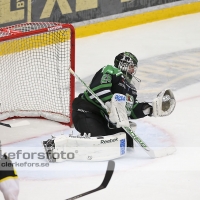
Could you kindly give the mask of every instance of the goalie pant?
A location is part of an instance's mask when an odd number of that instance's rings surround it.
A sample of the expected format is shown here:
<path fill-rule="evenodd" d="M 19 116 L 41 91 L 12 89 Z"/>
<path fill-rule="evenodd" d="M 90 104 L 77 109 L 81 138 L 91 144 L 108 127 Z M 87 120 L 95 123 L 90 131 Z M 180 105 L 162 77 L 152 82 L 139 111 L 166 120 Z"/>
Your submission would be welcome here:
<path fill-rule="evenodd" d="M 18 177 L 15 170 L 14 169 L 13 165 L 10 159 L 4 154 L 2 158 L 0 160 L 0 190 L 3 194 L 5 200 L 17 200 L 18 198 L 19 190 L 19 186 Z"/>
<path fill-rule="evenodd" d="M 76 110 L 73 110 L 73 122 L 76 129 L 79 133 L 80 132 L 82 136 L 85 133 L 91 133 L 91 136 L 94 137 L 112 135 L 120 132 L 124 132 L 125 131 L 121 128 L 116 128 L 111 124 L 112 123 L 108 124 L 108 121 L 100 115 L 101 114 L 91 112 L 86 110 L 80 109 Z M 76 104 L 80 104 L 84 105 L 88 104 L 88 106 L 93 107 L 93 105 L 88 103 L 88 102 L 83 100 L 80 98 L 76 98 L 75 102 L 74 100 L 73 108 L 74 108 Z M 133 140 L 129 135 L 125 135 L 127 136 L 127 147 L 133 147 Z M 96 107 L 93 108 L 96 109 Z"/>

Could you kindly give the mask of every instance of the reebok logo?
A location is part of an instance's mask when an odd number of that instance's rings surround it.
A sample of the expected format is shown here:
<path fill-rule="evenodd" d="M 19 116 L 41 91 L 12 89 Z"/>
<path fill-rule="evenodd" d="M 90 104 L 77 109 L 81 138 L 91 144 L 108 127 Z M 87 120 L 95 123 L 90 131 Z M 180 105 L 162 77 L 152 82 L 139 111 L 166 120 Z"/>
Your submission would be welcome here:
<path fill-rule="evenodd" d="M 116 139 L 103 140 L 101 140 L 101 144 L 111 143 L 114 142 L 118 141 L 118 138 L 114 138 Z"/>
<path fill-rule="evenodd" d="M 54 27 L 48 28 L 48 31 L 52 31 L 57 30 L 62 28 L 62 26 L 56 26 Z"/>
<path fill-rule="evenodd" d="M 85 113 L 87 113 L 89 112 L 82 109 L 78 109 L 77 111 Z"/>

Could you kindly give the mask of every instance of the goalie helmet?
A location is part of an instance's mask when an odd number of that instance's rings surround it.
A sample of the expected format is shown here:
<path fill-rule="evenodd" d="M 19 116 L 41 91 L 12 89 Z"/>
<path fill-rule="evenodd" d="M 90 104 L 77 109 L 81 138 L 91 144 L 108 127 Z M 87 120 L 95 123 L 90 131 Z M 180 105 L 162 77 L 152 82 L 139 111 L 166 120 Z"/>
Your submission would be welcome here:
<path fill-rule="evenodd" d="M 137 65 L 138 61 L 137 59 L 132 53 L 128 52 L 124 52 L 122 53 L 121 53 L 115 57 L 114 64 L 115 67 L 120 69 L 124 75 L 128 82 L 131 82 L 132 78 L 136 72 L 137 70 Z"/>

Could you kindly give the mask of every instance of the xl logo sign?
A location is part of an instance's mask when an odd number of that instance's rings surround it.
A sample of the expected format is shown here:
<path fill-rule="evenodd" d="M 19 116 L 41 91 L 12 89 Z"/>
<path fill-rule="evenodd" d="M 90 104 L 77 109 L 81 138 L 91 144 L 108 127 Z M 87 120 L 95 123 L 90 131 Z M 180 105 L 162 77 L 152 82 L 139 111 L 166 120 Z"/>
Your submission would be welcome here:
<path fill-rule="evenodd" d="M 11 5 L 11 0 L 0 0 L 0 24 L 7 23 L 11 22 L 16 21 L 24 20 L 25 14 L 25 1 L 27 2 L 28 0 L 18 0 L 12 1 L 15 3 Z M 10 8 L 13 7 L 15 8 Z M 30 1 L 31 3 L 31 0 Z"/>
<path fill-rule="evenodd" d="M 40 0 L 36 1 L 30 0 L 0 0 L 0 25 L 12 22 L 18 23 L 16 22 L 21 21 L 26 22 L 30 22 L 32 21 L 31 16 L 33 15 L 37 15 L 37 19 L 41 19 L 49 18 L 51 15 L 53 11 L 55 5 L 57 5 L 59 8 L 62 14 L 63 15 L 91 9 L 95 9 L 99 7 L 100 6 L 99 1 L 101 0 L 73 0 L 73 5 L 73 9 L 69 2 L 72 2 L 72 1 L 66 0 Z M 33 6 L 42 8 L 39 13 L 37 12 L 32 13 L 33 7 Z M 130 0 L 120 0 L 121 3 L 132 1 Z"/>
<path fill-rule="evenodd" d="M 31 22 L 32 6 L 31 2 L 33 1 L 31 0 L 0 0 L 0 24 L 3 24 L 12 22 L 16 22 L 21 20 L 25 20 L 26 21 Z M 57 4 L 62 14 L 69 14 L 73 12 L 83 11 L 84 10 L 93 9 L 98 7 L 98 0 L 74 0 L 75 2 L 75 10 L 73 11 L 68 2 L 68 0 L 40 0 L 42 1 L 38 1 L 38 5 L 43 5 L 44 7 L 42 11 L 43 12 L 38 14 L 41 16 L 37 17 L 40 19 L 49 18 L 51 15 L 53 11 L 55 4 Z M 34 13 L 35 15 L 38 13 Z"/>
<path fill-rule="evenodd" d="M 52 12 L 56 2 L 57 2 L 58 5 L 60 9 L 62 14 L 67 14 L 72 13 L 72 10 L 67 0 L 47 0 L 45 6 L 41 15 L 40 19 L 47 18 L 49 18 Z M 76 0 L 75 11 L 76 12 L 91 9 L 97 8 L 98 6 L 98 0 Z"/>

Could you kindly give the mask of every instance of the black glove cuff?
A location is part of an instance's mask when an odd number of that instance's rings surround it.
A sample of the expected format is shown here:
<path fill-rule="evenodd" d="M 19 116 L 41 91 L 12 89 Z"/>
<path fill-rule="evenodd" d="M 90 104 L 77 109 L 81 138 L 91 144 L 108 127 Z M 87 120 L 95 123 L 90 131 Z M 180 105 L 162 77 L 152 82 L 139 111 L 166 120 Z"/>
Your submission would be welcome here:
<path fill-rule="evenodd" d="M 143 103 L 142 111 L 143 110 L 150 108 L 150 111 L 148 115 L 146 116 L 152 116 L 153 112 L 153 108 L 150 104 L 146 103 Z"/>

